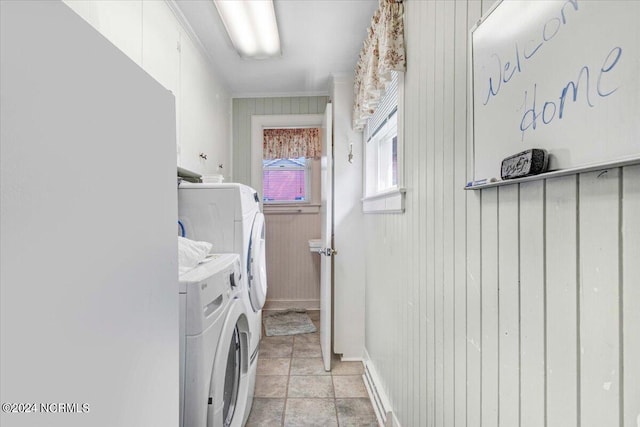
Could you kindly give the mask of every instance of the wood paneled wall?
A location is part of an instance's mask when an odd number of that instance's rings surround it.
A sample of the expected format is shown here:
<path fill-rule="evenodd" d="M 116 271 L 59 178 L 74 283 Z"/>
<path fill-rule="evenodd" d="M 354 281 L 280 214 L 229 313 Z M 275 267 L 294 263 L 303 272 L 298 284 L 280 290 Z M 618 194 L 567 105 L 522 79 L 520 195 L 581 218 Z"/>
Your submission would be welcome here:
<path fill-rule="evenodd" d="M 318 213 L 265 213 L 266 222 L 267 266 L 268 287 L 266 309 L 293 308 L 319 309 L 319 255 L 309 252 L 308 240 L 320 238 L 320 222 Z M 325 96 L 310 97 L 246 98 L 233 98 L 233 181 L 251 185 L 251 115 L 258 115 L 314 114 L 323 113 L 329 98 Z M 314 200 L 319 200 L 319 168 L 317 164 L 313 168 L 312 189 Z"/>
<path fill-rule="evenodd" d="M 640 409 L 640 245 L 640 166 L 630 166 L 465 193 L 463 187 L 471 177 L 471 150 L 468 140 L 467 100 L 468 92 L 467 57 L 468 31 L 493 2 L 405 0 L 406 37 L 408 65 L 405 81 L 405 180 L 407 191 L 405 214 L 365 215 L 366 267 L 366 349 L 401 426 L 529 426 L 570 427 L 637 426 Z"/>
<path fill-rule="evenodd" d="M 318 213 L 266 213 L 266 253 L 268 289 L 266 309 L 301 308 L 320 310 L 320 255 L 310 252 L 308 240 L 320 238 L 320 217 Z"/>

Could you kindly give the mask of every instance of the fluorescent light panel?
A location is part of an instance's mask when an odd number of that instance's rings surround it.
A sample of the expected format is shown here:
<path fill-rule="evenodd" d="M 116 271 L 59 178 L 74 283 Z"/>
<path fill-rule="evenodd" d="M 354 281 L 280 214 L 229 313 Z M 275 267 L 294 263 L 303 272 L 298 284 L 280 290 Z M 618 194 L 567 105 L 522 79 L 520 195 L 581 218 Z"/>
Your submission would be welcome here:
<path fill-rule="evenodd" d="M 274 8 L 272 0 L 213 0 L 221 17 L 232 43 L 241 57 L 260 59 L 276 56 L 280 54 L 280 42 Z"/>

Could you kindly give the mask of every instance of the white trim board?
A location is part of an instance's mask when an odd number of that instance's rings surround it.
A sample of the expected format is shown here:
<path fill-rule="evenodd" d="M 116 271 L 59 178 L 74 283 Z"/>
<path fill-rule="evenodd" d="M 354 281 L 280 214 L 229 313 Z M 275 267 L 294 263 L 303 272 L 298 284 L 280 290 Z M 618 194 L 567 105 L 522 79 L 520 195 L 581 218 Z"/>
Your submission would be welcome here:
<path fill-rule="evenodd" d="M 364 214 L 377 213 L 404 213 L 405 209 L 405 200 L 406 188 L 397 188 L 392 190 L 366 197 L 362 199 L 362 206 Z"/>
<path fill-rule="evenodd" d="M 209 63 L 208 65 L 215 67 L 215 59 L 209 51 L 205 47 L 201 40 L 193 29 L 177 3 L 176 0 L 164 0 L 166 4 L 173 14 L 177 21 L 179 23 L 186 34 L 191 40 L 202 55 L 207 59 Z"/>
<path fill-rule="evenodd" d="M 393 411 L 389 400 L 380 381 L 374 365 L 365 347 L 364 368 L 363 380 L 377 419 L 379 426 L 386 427 L 401 427 L 401 426 Z"/>
<path fill-rule="evenodd" d="M 241 92 L 237 92 L 231 93 L 231 98 L 243 99 L 244 98 L 277 98 L 300 97 L 328 97 L 329 95 L 327 91 L 319 91 L 315 92 L 310 92 L 264 92 L 266 93 L 258 92 L 253 93 L 251 92 L 245 93 Z"/>
<path fill-rule="evenodd" d="M 317 311 L 320 310 L 320 299 L 314 299 L 312 300 L 267 300 L 262 310 L 278 310 L 297 309 L 301 309 Z"/>

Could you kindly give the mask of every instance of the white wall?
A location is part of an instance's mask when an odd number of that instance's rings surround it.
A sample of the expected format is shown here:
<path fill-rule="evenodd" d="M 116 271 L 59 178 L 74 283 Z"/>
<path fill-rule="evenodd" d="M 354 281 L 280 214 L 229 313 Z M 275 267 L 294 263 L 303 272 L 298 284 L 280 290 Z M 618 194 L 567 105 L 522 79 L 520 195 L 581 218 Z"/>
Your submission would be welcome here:
<path fill-rule="evenodd" d="M 363 218 L 361 202 L 363 183 L 361 133 L 351 130 L 351 114 L 353 102 L 353 76 L 335 75 L 330 78 L 330 95 L 333 107 L 334 177 L 334 241 L 333 248 L 339 252 L 333 259 L 334 267 L 333 309 L 334 319 L 334 331 L 333 352 L 342 355 L 343 360 L 362 360 L 364 353 L 365 280 L 364 260 Z M 353 163 L 348 162 L 349 143 L 353 144 Z"/>
<path fill-rule="evenodd" d="M 36 413 L 0 412 L 1 426 L 132 426 L 176 426 L 178 422 L 178 322 L 176 226 L 177 206 L 175 171 L 174 97 L 61 2 L 1 1 L 0 6 L 0 100 L 0 340 L 0 393 L 3 403 L 69 403 L 56 413 L 42 413 L 42 406 L 28 407 Z M 143 175 L 145 183 L 135 183 Z"/>
<path fill-rule="evenodd" d="M 638 263 L 640 256 L 640 188 L 640 165 L 465 193 L 463 186 L 472 175 L 467 116 L 468 89 L 467 52 L 468 31 L 493 2 L 405 0 L 406 38 L 408 68 L 405 81 L 405 155 L 406 213 L 398 215 L 365 215 L 364 234 L 366 257 L 366 349 L 399 423 L 404 426 L 595 426 L 636 426 L 640 410 L 640 333 Z"/>
<path fill-rule="evenodd" d="M 174 13 L 177 9 L 173 2 L 133 0 L 63 0 L 69 6 L 165 87 L 173 92 L 176 98 L 177 119 L 177 154 L 179 166 L 203 174 L 222 174 L 229 180 L 232 173 L 231 145 L 231 102 L 227 89 L 214 72 L 208 58 L 200 48 L 197 39 Z M 200 153 L 207 155 L 207 161 L 199 157 Z M 222 169 L 217 168 L 219 164 L 223 165 Z"/>

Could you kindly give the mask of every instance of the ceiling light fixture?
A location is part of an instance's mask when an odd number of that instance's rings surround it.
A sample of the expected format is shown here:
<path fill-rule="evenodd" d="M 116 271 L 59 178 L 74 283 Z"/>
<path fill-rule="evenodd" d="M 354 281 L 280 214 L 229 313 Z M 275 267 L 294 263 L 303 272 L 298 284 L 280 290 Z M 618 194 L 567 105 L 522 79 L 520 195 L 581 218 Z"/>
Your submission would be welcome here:
<path fill-rule="evenodd" d="M 214 0 L 215 5 L 222 19 L 224 25 L 234 47 L 242 58 L 262 59 L 280 55 L 280 42 L 274 7 L 272 0 Z"/>

